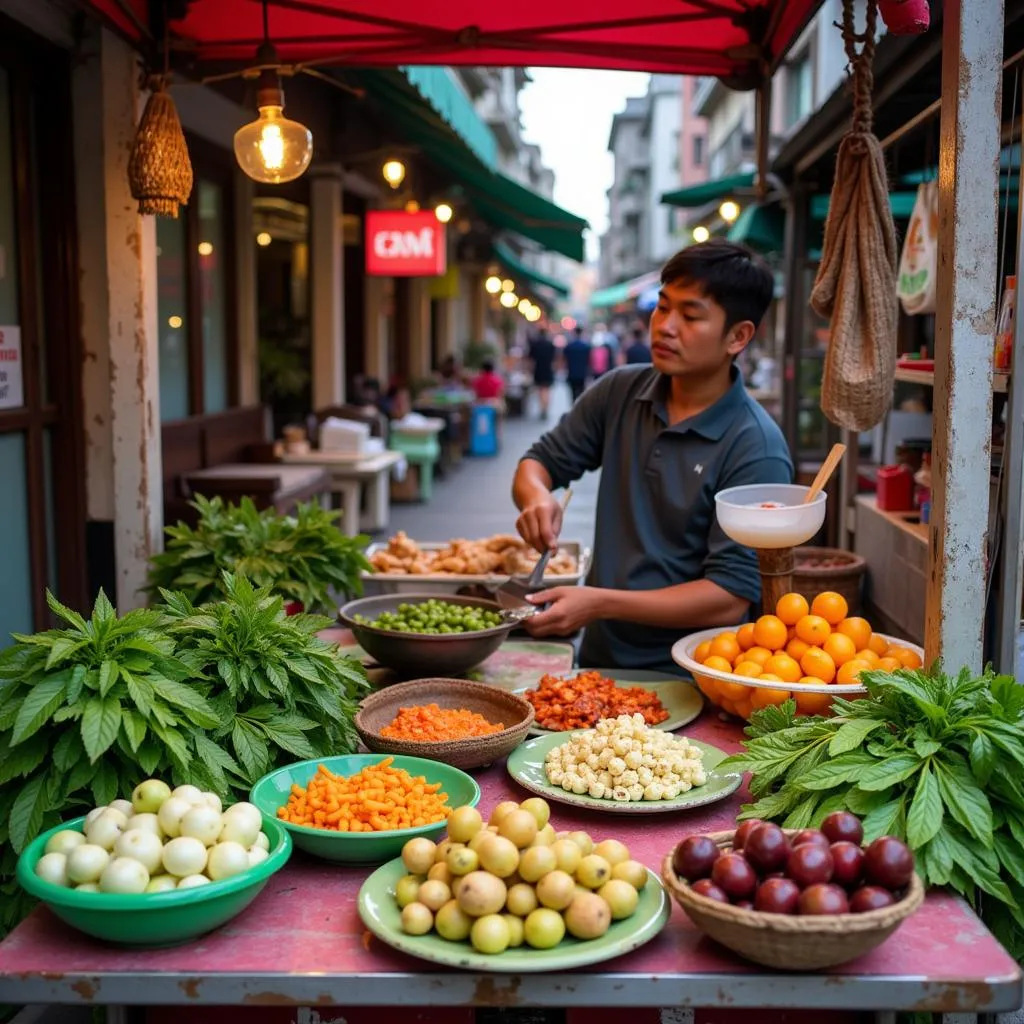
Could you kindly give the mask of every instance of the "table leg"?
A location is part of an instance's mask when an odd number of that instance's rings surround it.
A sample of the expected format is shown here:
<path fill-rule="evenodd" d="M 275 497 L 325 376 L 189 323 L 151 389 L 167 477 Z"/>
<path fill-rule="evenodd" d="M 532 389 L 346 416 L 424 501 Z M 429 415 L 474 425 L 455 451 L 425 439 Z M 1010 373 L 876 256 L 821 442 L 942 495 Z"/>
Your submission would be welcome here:
<path fill-rule="evenodd" d="M 343 516 L 341 526 L 342 531 L 349 537 L 353 537 L 359 534 L 360 526 L 361 484 L 357 481 L 346 481 L 337 485 L 342 499 Z"/>
<path fill-rule="evenodd" d="M 377 474 L 369 488 L 366 529 L 370 531 L 378 531 L 387 529 L 389 518 L 390 486 L 390 469 Z"/>

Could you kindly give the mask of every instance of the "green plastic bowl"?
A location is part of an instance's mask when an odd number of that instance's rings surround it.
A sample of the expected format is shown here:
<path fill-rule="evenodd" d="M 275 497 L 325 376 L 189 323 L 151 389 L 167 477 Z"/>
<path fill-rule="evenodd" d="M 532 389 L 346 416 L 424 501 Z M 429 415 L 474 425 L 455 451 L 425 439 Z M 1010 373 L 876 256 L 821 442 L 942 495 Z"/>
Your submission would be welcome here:
<path fill-rule="evenodd" d="M 250 801 L 262 812 L 265 821 L 272 820 L 289 831 L 296 847 L 325 860 L 360 865 L 380 864 L 399 856 L 404 845 L 409 839 L 421 836 L 435 839 L 446 831 L 446 822 L 392 831 L 350 833 L 290 824 L 277 818 L 277 810 L 286 804 L 293 784 L 305 788 L 322 763 L 334 774 L 349 777 L 366 767 L 380 763 L 386 756 L 381 754 L 351 754 L 303 761 L 278 769 L 259 780 L 250 792 Z M 443 792 L 448 793 L 448 805 L 453 809 L 463 805 L 476 806 L 482 793 L 474 778 L 457 768 L 425 758 L 394 754 L 393 767 L 406 770 L 412 776 L 424 776 L 428 783 L 441 783 Z"/>
<path fill-rule="evenodd" d="M 56 832 L 66 829 L 82 831 L 84 816 L 54 827 L 37 837 L 23 852 L 18 860 L 16 876 L 21 886 L 48 906 L 60 919 L 88 935 L 118 944 L 143 947 L 170 946 L 190 941 L 222 925 L 239 914 L 257 897 L 269 880 L 288 860 L 292 847 L 291 836 L 278 822 L 266 819 L 262 825 L 271 845 L 268 857 L 259 864 L 231 878 L 192 889 L 144 894 L 113 894 L 82 892 L 49 883 L 35 874 L 35 867 L 49 838 Z"/>

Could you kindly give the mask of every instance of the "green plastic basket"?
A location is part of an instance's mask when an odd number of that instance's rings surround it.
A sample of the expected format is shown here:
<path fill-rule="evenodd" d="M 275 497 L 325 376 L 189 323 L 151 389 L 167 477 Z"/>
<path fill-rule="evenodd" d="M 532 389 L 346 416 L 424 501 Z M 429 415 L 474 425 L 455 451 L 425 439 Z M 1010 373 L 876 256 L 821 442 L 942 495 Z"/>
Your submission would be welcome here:
<path fill-rule="evenodd" d="M 239 914 L 257 897 L 269 880 L 288 861 L 292 848 L 291 836 L 277 821 L 264 819 L 263 828 L 270 842 L 269 856 L 262 862 L 231 878 L 190 889 L 142 894 L 115 894 L 84 892 L 56 885 L 36 876 L 35 868 L 51 835 L 66 829 L 82 831 L 85 816 L 57 826 L 40 835 L 21 854 L 17 866 L 17 879 L 25 890 L 42 901 L 60 919 L 90 936 L 124 945 L 147 947 L 175 945 L 189 941 L 222 925 Z"/>
<path fill-rule="evenodd" d="M 291 824 L 277 819 L 277 810 L 286 804 L 293 784 L 305 788 L 321 764 L 334 774 L 348 777 L 368 766 L 380 763 L 386 754 L 351 754 L 304 761 L 278 769 L 259 780 L 250 792 L 250 801 L 262 812 L 265 821 L 272 820 L 288 830 L 296 847 L 325 860 L 361 865 L 380 864 L 399 856 L 404 845 L 409 839 L 421 836 L 436 839 L 446 831 L 446 822 L 398 830 L 375 832 L 341 832 Z M 406 770 L 411 776 L 425 776 L 428 783 L 441 783 L 443 792 L 448 793 L 448 806 L 454 809 L 463 805 L 476 806 L 482 793 L 473 778 L 457 768 L 425 758 L 402 755 L 393 755 L 393 768 Z"/>

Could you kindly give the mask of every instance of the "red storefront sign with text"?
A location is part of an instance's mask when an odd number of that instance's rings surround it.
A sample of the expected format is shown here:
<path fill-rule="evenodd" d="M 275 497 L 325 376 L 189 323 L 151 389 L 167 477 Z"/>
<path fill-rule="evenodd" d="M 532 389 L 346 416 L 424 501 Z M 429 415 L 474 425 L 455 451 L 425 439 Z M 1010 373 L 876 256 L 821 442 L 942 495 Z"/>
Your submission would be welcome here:
<path fill-rule="evenodd" d="M 366 215 L 366 273 L 378 276 L 438 276 L 446 273 L 446 239 L 445 226 L 438 221 L 432 210 L 410 213 L 402 211 L 368 211 Z"/>

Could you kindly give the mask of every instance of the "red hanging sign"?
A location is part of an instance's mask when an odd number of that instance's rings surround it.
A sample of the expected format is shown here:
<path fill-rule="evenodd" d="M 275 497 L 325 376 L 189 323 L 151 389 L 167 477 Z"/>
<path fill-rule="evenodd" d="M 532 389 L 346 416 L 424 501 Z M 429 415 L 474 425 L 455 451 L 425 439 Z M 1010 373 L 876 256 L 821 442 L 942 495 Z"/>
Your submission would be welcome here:
<path fill-rule="evenodd" d="M 446 227 L 438 221 L 432 210 L 410 213 L 402 211 L 369 211 L 366 215 L 366 271 L 369 275 L 384 276 L 438 276 L 446 273 Z"/>

